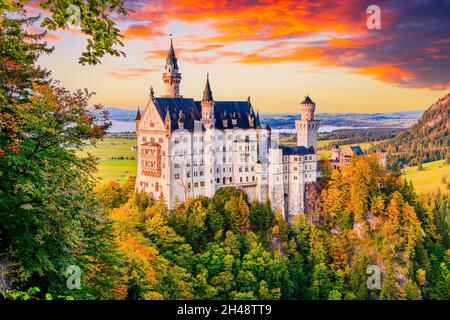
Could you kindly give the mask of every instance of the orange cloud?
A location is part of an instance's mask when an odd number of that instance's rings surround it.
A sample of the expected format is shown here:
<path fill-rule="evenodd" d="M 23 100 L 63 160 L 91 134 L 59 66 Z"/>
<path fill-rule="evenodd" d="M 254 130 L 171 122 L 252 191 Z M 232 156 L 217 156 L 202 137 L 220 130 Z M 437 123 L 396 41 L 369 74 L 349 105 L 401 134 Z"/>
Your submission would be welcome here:
<path fill-rule="evenodd" d="M 386 64 L 379 64 L 381 65 L 368 66 L 359 68 L 357 72 L 364 75 L 368 75 L 376 79 L 391 83 L 402 83 L 410 80 L 414 78 L 414 74 L 397 66 Z"/>
<path fill-rule="evenodd" d="M 58 35 L 49 33 L 44 37 L 44 41 L 51 41 L 55 42 L 60 41 L 63 39 Z"/>
<path fill-rule="evenodd" d="M 395 2 L 383 0 L 378 0 L 382 15 L 382 30 L 370 30 L 366 27 L 367 7 L 372 3 L 368 0 L 343 1 L 331 0 L 283 0 L 232 0 L 215 1 L 193 0 L 158 0 L 150 2 L 132 1 L 135 10 L 128 18 L 133 24 L 124 31 L 128 38 L 150 39 L 163 34 L 161 30 L 172 21 L 180 21 L 186 23 L 202 22 L 208 30 L 207 34 L 197 35 L 195 43 L 204 44 L 197 48 L 190 48 L 194 42 L 177 42 L 177 51 L 183 59 L 195 63 L 209 63 L 211 56 L 205 58 L 197 55 L 209 50 L 218 49 L 214 53 L 214 59 L 233 59 L 238 62 L 255 64 L 289 62 L 307 62 L 315 66 L 329 66 L 342 67 L 375 79 L 405 86 L 417 87 L 430 86 L 446 86 L 450 82 L 449 75 L 443 75 L 443 70 L 448 70 L 450 50 L 448 32 L 448 17 L 444 13 L 450 6 L 445 0 L 437 0 L 433 2 L 415 2 L 411 1 Z M 229 44 L 256 44 L 241 50 L 230 51 L 225 49 Z M 148 53 L 146 59 L 165 57 L 165 50 Z"/>
<path fill-rule="evenodd" d="M 109 74 L 115 77 L 122 79 L 126 79 L 134 77 L 140 77 L 145 75 L 146 74 L 159 71 L 159 70 L 154 69 L 138 68 L 129 68 L 127 69 L 119 68 L 114 71 L 109 72 Z"/>

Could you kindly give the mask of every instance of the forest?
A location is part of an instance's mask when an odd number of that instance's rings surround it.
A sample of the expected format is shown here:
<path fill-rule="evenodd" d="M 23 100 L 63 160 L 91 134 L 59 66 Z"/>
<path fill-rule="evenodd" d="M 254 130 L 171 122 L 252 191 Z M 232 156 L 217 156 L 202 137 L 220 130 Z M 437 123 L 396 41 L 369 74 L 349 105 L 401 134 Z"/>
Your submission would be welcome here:
<path fill-rule="evenodd" d="M 450 164 L 450 94 L 447 94 L 432 105 L 425 111 L 417 123 L 407 130 L 399 133 L 392 139 L 379 143 L 372 147 L 372 151 L 378 151 L 384 148 L 389 154 L 388 166 L 392 169 L 401 168 L 406 164 L 413 165 L 419 165 L 423 163 L 445 159 Z"/>
<path fill-rule="evenodd" d="M 449 197 L 445 195 L 417 196 L 410 184 L 404 182 L 398 173 L 384 170 L 373 157 L 355 157 L 351 165 L 341 171 L 324 170 L 320 200 L 315 211 L 286 218 L 278 211 L 272 212 L 269 203 L 250 202 L 245 192 L 231 188 L 222 189 L 212 198 L 191 199 L 169 211 L 163 197 L 151 201 L 145 194 L 134 193 L 134 177 L 129 178 L 123 185 L 113 182 L 103 185 L 95 181 L 96 160 L 90 155 L 79 156 L 79 151 L 102 140 L 110 124 L 107 113 L 98 105 L 95 112 L 88 105 L 93 93 L 86 90 L 70 91 L 52 79 L 50 72 L 37 65 L 38 57 L 52 52 L 42 40 L 45 34 L 31 34 L 26 30 L 37 18 L 2 18 L 0 33 L 0 129 L 0 298 L 13 300 L 46 299 L 331 299 L 335 300 L 374 299 L 449 299 L 450 278 L 449 263 Z M 367 267 L 377 265 L 382 273 L 381 288 L 369 291 Z M 71 289 L 67 284 L 68 266 L 77 266 L 81 271 L 80 288 Z M 97 61 L 92 55 L 86 55 L 86 61 Z"/>
<path fill-rule="evenodd" d="M 336 129 L 329 133 L 321 133 L 321 140 L 343 140 L 336 143 L 334 143 L 340 145 L 347 144 L 356 144 L 364 142 L 374 142 L 384 140 L 388 140 L 393 138 L 402 131 L 406 130 L 402 128 L 369 128 L 367 129 Z"/>

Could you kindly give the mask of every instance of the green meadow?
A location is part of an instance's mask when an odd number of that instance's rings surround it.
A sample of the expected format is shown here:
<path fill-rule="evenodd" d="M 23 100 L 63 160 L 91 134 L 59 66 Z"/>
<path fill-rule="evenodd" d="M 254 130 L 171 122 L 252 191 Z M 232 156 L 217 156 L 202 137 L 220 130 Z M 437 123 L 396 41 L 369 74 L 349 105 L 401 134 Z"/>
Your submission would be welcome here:
<path fill-rule="evenodd" d="M 418 193 L 437 193 L 438 191 L 445 192 L 450 192 L 447 186 L 450 182 L 450 166 L 445 164 L 443 159 L 439 161 L 430 162 L 422 164 L 423 170 L 421 171 L 418 170 L 418 166 L 411 167 L 403 170 L 404 175 L 406 180 L 412 182 L 415 188 Z"/>
<path fill-rule="evenodd" d="M 98 171 L 94 176 L 99 179 L 99 183 L 106 183 L 110 181 L 116 181 L 121 184 L 131 175 L 136 175 L 137 161 L 137 152 L 131 149 L 136 145 L 136 139 L 120 139 L 106 138 L 97 143 L 96 146 L 88 146 L 86 149 L 79 153 L 82 156 L 89 154 L 97 158 L 99 162 L 97 166 Z"/>
<path fill-rule="evenodd" d="M 116 181 L 120 183 L 120 184 L 124 183 L 127 178 L 131 175 L 136 175 L 137 165 L 137 160 L 100 160 L 97 166 L 98 172 L 94 175 L 99 178 L 99 183 L 105 183 L 111 181 Z"/>
<path fill-rule="evenodd" d="M 137 157 L 137 153 L 131 149 L 136 145 L 136 139 L 121 139 L 105 138 L 97 143 L 96 146 L 90 146 L 85 149 L 80 155 L 85 155 L 88 153 L 103 160 L 107 159 L 124 157 L 125 158 Z"/>

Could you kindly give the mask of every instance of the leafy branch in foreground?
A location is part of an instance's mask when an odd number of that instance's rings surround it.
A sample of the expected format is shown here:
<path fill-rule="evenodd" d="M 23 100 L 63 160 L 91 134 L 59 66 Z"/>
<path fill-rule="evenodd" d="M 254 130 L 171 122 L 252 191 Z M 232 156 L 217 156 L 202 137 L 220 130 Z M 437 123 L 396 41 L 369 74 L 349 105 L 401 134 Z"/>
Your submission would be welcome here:
<path fill-rule="evenodd" d="M 116 46 L 123 46 L 122 37 L 116 23 L 111 17 L 117 17 L 124 16 L 128 13 L 122 0 L 99 0 L 95 1 L 69 0 L 60 1 L 56 0 L 41 0 L 38 5 L 48 12 L 49 16 L 44 19 L 41 25 L 49 30 L 66 29 L 71 22 L 75 22 L 80 31 L 88 37 L 86 49 L 79 58 L 79 62 L 83 64 L 96 64 L 100 63 L 100 59 L 106 54 L 117 56 L 125 56 L 125 52 L 116 49 Z M 29 1 L 25 0 L 13 1 L 8 0 L 0 5 L 0 15 L 7 11 L 22 11 Z M 0 25 L 4 19 L 0 18 Z"/>

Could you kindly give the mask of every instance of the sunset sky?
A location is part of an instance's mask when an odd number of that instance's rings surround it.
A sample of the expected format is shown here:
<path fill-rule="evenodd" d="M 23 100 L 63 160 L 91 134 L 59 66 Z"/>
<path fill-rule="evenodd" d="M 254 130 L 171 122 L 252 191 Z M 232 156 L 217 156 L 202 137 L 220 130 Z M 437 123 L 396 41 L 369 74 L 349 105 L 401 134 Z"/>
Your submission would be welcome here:
<path fill-rule="evenodd" d="M 276 112 L 298 113 L 298 104 L 308 93 L 317 104 L 317 112 L 388 112 L 425 108 L 449 91 L 450 83 L 450 0 L 380 1 L 305 1 L 297 0 L 281 1 L 259 0 L 210 1 L 200 0 L 157 0 L 153 1 L 125 1 L 127 8 L 133 10 L 127 17 L 119 19 L 119 26 L 124 36 L 126 57 L 104 57 L 100 66 L 81 66 L 77 60 L 85 46 L 86 39 L 75 30 L 67 30 L 50 33 L 46 38 L 55 48 L 53 55 L 42 57 L 40 63 L 51 70 L 54 78 L 70 89 L 86 88 L 97 93 L 92 102 L 110 106 L 131 109 L 145 106 L 151 84 L 157 96 L 164 94 L 162 72 L 170 40 L 168 34 L 172 33 L 174 45 L 182 75 L 181 94 L 185 97 L 201 98 L 208 71 L 215 100 L 245 100 L 250 95 L 255 107 L 263 113 Z M 365 11 L 371 3 L 381 7 L 381 30 L 369 30 L 365 24 L 369 14 Z M 36 13 L 41 12 L 33 7 L 29 9 Z"/>

